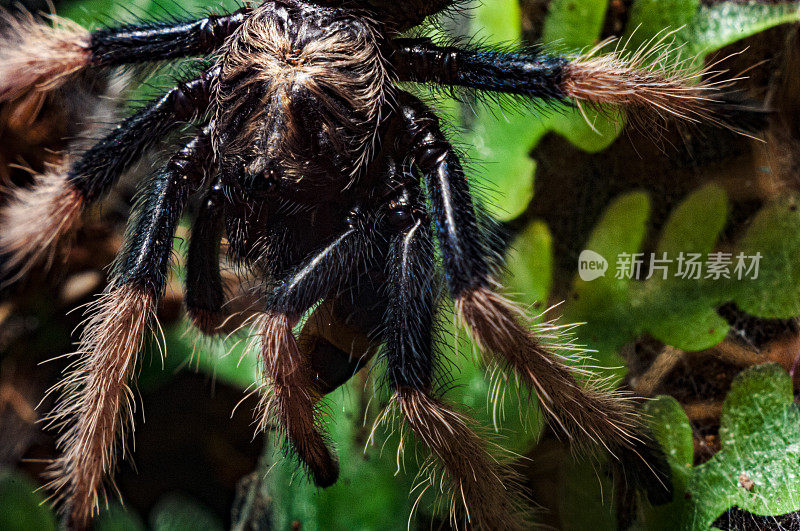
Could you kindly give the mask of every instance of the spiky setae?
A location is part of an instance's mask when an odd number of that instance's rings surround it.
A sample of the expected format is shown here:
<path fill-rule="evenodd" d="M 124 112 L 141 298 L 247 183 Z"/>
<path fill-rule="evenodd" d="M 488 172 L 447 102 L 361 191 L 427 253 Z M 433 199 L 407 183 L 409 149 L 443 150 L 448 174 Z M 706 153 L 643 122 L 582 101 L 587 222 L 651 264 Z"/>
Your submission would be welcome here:
<path fill-rule="evenodd" d="M 90 43 L 91 33 L 74 22 L 55 16 L 49 17 L 51 24 L 40 20 L 29 14 L 18 17 L 0 13 L 5 23 L 0 35 L 0 104 L 27 96 L 31 92 L 42 94 L 53 91 L 64 85 L 70 78 L 88 66 L 91 56 Z"/>
<path fill-rule="evenodd" d="M 567 366 L 564 359 L 551 347 L 547 348 L 534 334 L 534 326 L 520 308 L 497 293 L 486 289 L 479 289 L 456 300 L 457 314 L 490 362 L 496 363 L 522 380 L 539 398 L 542 409 L 562 435 L 580 445 L 601 445 L 611 452 L 635 446 L 640 427 L 631 397 L 599 387 L 590 380 L 581 384 L 575 377 L 576 369 Z"/>
<path fill-rule="evenodd" d="M 717 120 L 722 85 L 661 64 L 669 49 L 659 41 L 640 54 L 598 53 L 576 57 L 435 45 L 426 38 L 403 39 L 400 34 L 458 3 L 448 0 L 400 2 L 384 0 L 262 1 L 230 14 L 180 22 L 155 23 L 87 31 L 55 18 L 52 26 L 25 16 L 0 37 L 0 104 L 65 89 L 72 80 L 113 67 L 197 55 L 213 56 L 213 64 L 140 109 L 83 154 L 69 153 L 63 165 L 36 178 L 32 188 L 15 191 L 0 213 L 0 247 L 8 277 L 51 253 L 54 242 L 70 230 L 83 209 L 101 199 L 139 158 L 181 124 L 198 124 L 198 135 L 144 185 L 108 291 L 91 309 L 74 366 L 64 384 L 52 425 L 64 431 L 59 446 L 63 453 L 51 469 L 52 485 L 75 524 L 85 525 L 103 500 L 102 479 L 113 472 L 116 449 L 125 442 L 121 429 L 131 421 L 129 384 L 145 330 L 166 285 L 174 233 L 187 202 L 197 192 L 203 201 L 191 236 L 186 278 L 188 312 L 203 332 L 215 334 L 227 311 L 218 264 L 221 238 L 226 235 L 233 264 L 261 282 L 263 297 L 256 312 L 254 342 L 265 378 L 257 420 L 261 429 L 278 429 L 320 487 L 336 482 L 339 464 L 327 443 L 318 405 L 322 397 L 346 381 L 382 348 L 393 405 L 407 428 L 431 450 L 447 480 L 454 526 L 512 530 L 525 525 L 519 493 L 504 466 L 468 421 L 441 397 L 434 323 L 443 277 L 461 318 L 488 356 L 528 385 L 555 426 L 579 445 L 594 443 L 626 458 L 643 448 L 632 404 L 627 398 L 594 385 L 581 386 L 572 369 L 540 340 L 522 311 L 498 295 L 491 274 L 493 262 L 460 159 L 428 106 L 395 84 L 404 81 L 521 97 L 543 106 L 556 102 L 609 104 L 691 122 Z M 319 302 L 323 311 L 304 328 L 300 346 L 291 328 Z"/>
<path fill-rule="evenodd" d="M 48 473 L 52 480 L 49 486 L 68 510 L 73 521 L 78 525 L 86 525 L 108 501 L 103 487 L 104 481 L 114 472 L 116 460 L 126 450 L 125 428 L 133 426 L 134 393 L 129 386 L 130 377 L 134 370 L 147 326 L 154 314 L 154 296 L 136 288 L 122 287 L 112 289 L 103 295 L 92 305 L 90 317 L 85 324 L 76 356 L 67 376 L 55 389 L 60 393 L 58 405 L 50 417 L 50 425 L 62 432 L 57 444 L 62 454 L 51 466 Z"/>

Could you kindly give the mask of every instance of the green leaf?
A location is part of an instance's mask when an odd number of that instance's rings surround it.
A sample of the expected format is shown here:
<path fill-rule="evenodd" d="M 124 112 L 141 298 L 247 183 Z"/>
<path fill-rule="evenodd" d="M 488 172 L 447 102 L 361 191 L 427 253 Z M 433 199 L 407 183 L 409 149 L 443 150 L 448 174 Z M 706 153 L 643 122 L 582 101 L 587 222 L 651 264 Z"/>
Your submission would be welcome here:
<path fill-rule="evenodd" d="M 663 450 L 671 469 L 674 495 L 673 502 L 655 507 L 645 504 L 644 510 L 645 522 L 659 522 L 663 529 L 680 529 L 686 525 L 682 519 L 691 511 L 690 500 L 685 496 L 693 472 L 694 448 L 692 428 L 682 407 L 672 396 L 660 396 L 645 404 L 643 408 L 643 415 L 648 418 L 652 434 Z"/>
<path fill-rule="evenodd" d="M 694 51 L 699 54 L 707 54 L 728 45 L 778 25 L 793 22 L 800 20 L 800 2 L 765 3 L 757 2 L 750 2 L 744 3 L 728 1 L 702 6 L 692 26 L 690 42 Z"/>
<path fill-rule="evenodd" d="M 662 529 L 710 529 L 711 523 L 725 511 L 735 505 L 746 511 L 763 516 L 776 516 L 800 510 L 800 409 L 793 401 L 791 378 L 780 366 L 769 364 L 748 369 L 737 376 L 724 403 L 720 432 L 721 450 L 705 463 L 691 469 L 691 427 L 684 413 L 673 399 L 661 396 L 655 404 L 648 407 L 654 432 L 665 451 L 677 478 L 674 502 L 658 508 L 647 507 L 644 512 L 645 528 Z"/>
<path fill-rule="evenodd" d="M 628 297 L 629 281 L 616 278 L 614 267 L 616 257 L 626 254 L 631 255 L 638 252 L 644 239 L 650 214 L 650 201 L 646 194 L 637 191 L 621 196 L 611 204 L 595 228 L 586 244 L 586 248 L 604 257 L 610 264 L 604 276 L 592 281 L 585 281 L 578 278 L 574 281 L 573 294 L 564 312 L 564 322 L 585 322 L 577 331 L 584 343 L 599 351 L 597 358 L 602 365 L 608 367 L 621 365 L 621 361 L 616 353 L 631 336 L 635 336 L 639 329 L 632 315 L 630 302 Z"/>
<path fill-rule="evenodd" d="M 545 20 L 542 32 L 542 43 L 573 52 L 595 44 L 602 31 L 609 0 L 552 0 L 548 7 L 548 15 Z"/>
<path fill-rule="evenodd" d="M 139 517 L 133 511 L 129 511 L 117 503 L 113 503 L 108 510 L 102 512 L 93 525 L 93 529 L 97 531 L 144 531 L 145 528 Z"/>
<path fill-rule="evenodd" d="M 194 500 L 178 493 L 166 495 L 160 499 L 152 511 L 150 519 L 152 531 L 193 531 L 199 529 L 208 531 L 223 530 L 222 524 L 211 511 Z"/>
<path fill-rule="evenodd" d="M 508 293 L 517 302 L 528 308 L 547 302 L 552 280 L 553 266 L 552 236 L 545 223 L 537 221 L 532 223 L 512 241 L 510 250 L 506 256 L 505 265 L 508 272 L 504 284 Z"/>
<path fill-rule="evenodd" d="M 773 203 L 759 213 L 751 224 L 739 245 L 738 250 L 748 256 L 761 255 L 758 274 L 758 289 L 752 289 L 749 282 L 733 285 L 737 292 L 735 301 L 742 310 L 751 314 L 767 318 L 793 318 L 800 314 L 800 231 L 800 200 L 794 196 L 786 196 Z"/>
<path fill-rule="evenodd" d="M 612 483 L 606 475 L 598 472 L 599 468 L 597 463 L 571 457 L 564 460 L 559 480 L 561 495 L 559 500 L 561 528 L 570 531 L 590 530 L 595 531 L 615 531 L 619 529 L 616 518 L 608 506 L 604 505 L 601 501 L 609 499 L 610 494 L 614 491 Z"/>
<path fill-rule="evenodd" d="M 699 0 L 675 0 L 668 2 L 656 0 L 638 0 L 633 6 L 627 28 L 630 49 L 636 49 L 645 45 L 655 35 L 671 32 L 670 41 L 674 38 L 672 46 L 683 59 L 689 59 L 695 68 L 700 68 L 706 55 L 728 45 L 780 24 L 797 21 L 800 17 L 799 2 L 787 2 L 772 4 L 753 2 L 744 3 L 731 1 L 716 2 L 707 6 Z"/>
<path fill-rule="evenodd" d="M 529 109 L 504 111 L 496 103 L 479 106 L 475 120 L 464 120 L 471 126 L 462 139 L 469 148 L 469 158 L 481 162 L 486 187 L 487 208 L 493 216 L 501 220 L 513 219 L 524 211 L 532 198 L 535 163 L 529 159 L 530 152 L 549 131 L 556 132 L 580 149 L 592 153 L 604 150 L 617 139 L 625 123 L 625 118 L 616 110 L 597 111 L 589 108 L 585 112 L 564 106 L 531 115 Z M 700 0 L 635 0 L 631 9 L 626 36 L 621 40 L 633 51 L 673 31 L 666 39 L 673 42 L 676 58 L 688 59 L 693 67 L 700 68 L 706 55 L 722 47 L 779 24 L 799 20 L 798 2 L 771 4 L 760 3 L 718 2 L 710 6 L 702 4 Z M 573 53 L 596 45 L 600 38 L 609 0 L 553 0 L 549 6 L 543 29 L 542 42 L 555 51 Z M 519 8 L 515 0 L 503 0 L 483 3 L 477 8 L 473 31 L 493 42 L 518 41 L 521 24 Z"/>
<path fill-rule="evenodd" d="M 701 0 L 671 0 L 666 2 L 662 0 L 637 0 L 633 3 L 630 13 L 627 28 L 628 35 L 630 39 L 628 49 L 637 49 L 657 35 L 661 35 L 666 31 L 675 31 L 691 26 L 694 22 L 700 8 Z"/>
<path fill-rule="evenodd" d="M 630 296 L 642 316 L 642 329 L 665 343 L 686 351 L 696 351 L 711 347 L 722 341 L 728 332 L 729 326 L 716 312 L 717 302 L 724 302 L 726 295 L 717 295 L 725 286 L 719 282 L 708 282 L 680 278 L 671 273 L 666 280 L 656 273 L 646 282 L 630 284 Z M 689 195 L 673 212 L 667 222 L 654 256 L 674 260 L 690 253 L 698 253 L 704 256 L 713 250 L 718 237 L 724 227 L 728 213 L 728 201 L 723 189 L 715 185 L 707 185 Z"/>
<path fill-rule="evenodd" d="M 364 530 L 371 529 L 404 530 L 408 524 L 412 500 L 409 495 L 414 477 L 412 459 L 407 457 L 410 470 L 399 470 L 396 455 L 398 440 L 396 436 L 391 437 L 379 427 L 376 437 L 377 445 L 366 446 L 375 412 L 375 403 L 370 417 L 364 418 L 363 405 L 369 402 L 372 390 L 369 386 L 365 391 L 363 381 L 356 379 L 326 398 L 327 422 L 331 440 L 336 445 L 340 466 L 340 479 L 336 484 L 324 490 L 318 489 L 312 485 L 294 459 L 285 457 L 284 452 L 272 443 L 273 465 L 268 476 L 268 490 L 274 502 L 275 529 L 291 529 L 293 522 L 301 522 L 303 530 Z"/>
<path fill-rule="evenodd" d="M 787 196 L 765 207 L 753 220 L 742 239 L 728 251 L 728 278 L 708 278 L 707 264 L 728 216 L 728 203 L 724 191 L 716 185 L 708 185 L 693 192 L 670 215 L 652 258 L 666 259 L 666 279 L 658 268 L 642 271 L 642 276 L 653 275 L 647 280 L 635 280 L 620 274 L 626 255 L 629 261 L 640 251 L 649 215 L 646 196 L 636 193 L 625 195 L 611 205 L 595 229 L 586 248 L 598 253 L 609 262 L 609 269 L 603 277 L 588 282 L 576 277 L 573 286 L 574 292 L 565 310 L 565 319 L 569 322 L 587 322 L 576 331 L 584 342 L 599 350 L 601 364 L 619 365 L 621 361 L 615 354 L 621 347 L 645 333 L 667 344 L 686 351 L 706 350 L 721 342 L 731 328 L 717 313 L 716 309 L 724 303 L 733 302 L 752 315 L 768 318 L 789 318 L 800 314 L 800 216 L 797 197 Z M 699 278 L 678 276 L 681 260 L 692 253 L 700 255 L 703 268 Z M 737 270 L 740 256 L 746 266 L 757 264 L 758 270 Z"/>
<path fill-rule="evenodd" d="M 498 104 L 487 104 L 478 108 L 478 114 L 465 138 L 465 143 L 470 147 L 469 156 L 483 165 L 485 178 L 490 183 L 486 191 L 486 205 L 492 215 L 501 220 L 512 219 L 520 214 L 532 199 L 535 164 L 529 157 L 529 153 L 547 131 L 553 129 L 566 135 L 575 144 L 590 151 L 601 151 L 615 138 L 620 126 L 618 122 L 601 117 L 596 110 L 587 111 L 587 115 L 602 134 L 593 131 L 579 111 L 565 107 L 557 110 L 548 110 L 545 115 L 531 116 L 526 108 L 524 113 L 517 110 L 504 111 Z M 557 0 L 551 3 L 545 27 L 545 43 L 572 50 L 593 45 L 601 31 L 608 0 L 587 1 Z M 521 23 L 519 7 L 516 0 L 505 0 L 481 4 L 475 11 L 473 33 L 486 36 L 492 43 L 518 42 Z"/>
<path fill-rule="evenodd" d="M 37 485 L 26 476 L 21 473 L 0 468 L 0 529 L 11 531 L 26 531 L 34 529 L 43 531 L 56 530 L 56 521 L 55 517 L 46 504 L 43 496 L 37 490 Z"/>

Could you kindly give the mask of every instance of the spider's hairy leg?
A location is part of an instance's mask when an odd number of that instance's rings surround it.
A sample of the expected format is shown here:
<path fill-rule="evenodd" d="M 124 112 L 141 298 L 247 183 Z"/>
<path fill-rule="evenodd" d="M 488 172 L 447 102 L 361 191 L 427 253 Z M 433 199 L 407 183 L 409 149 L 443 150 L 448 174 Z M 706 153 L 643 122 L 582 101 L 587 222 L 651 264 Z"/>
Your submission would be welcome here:
<path fill-rule="evenodd" d="M 512 489 L 511 474 L 489 454 L 486 442 L 473 431 L 468 420 L 434 395 L 434 373 L 433 330 L 436 280 L 433 242 L 428 218 L 421 205 L 418 210 L 424 213 L 413 221 L 413 225 L 398 233 L 392 240 L 387 263 L 387 307 L 384 328 L 387 364 L 386 380 L 395 393 L 392 400 L 417 438 L 430 448 L 445 476 L 453 525 L 457 528 L 496 529 L 522 529 L 517 493 Z M 437 479 L 430 477 L 430 488 L 438 488 Z"/>
<path fill-rule="evenodd" d="M 74 161 L 35 177 L 32 187 L 16 189 L 0 211 L 0 253 L 6 255 L 1 276 L 15 278 L 40 259 L 49 255 L 58 239 L 69 231 L 86 207 L 102 197 L 146 150 L 151 147 L 181 123 L 191 121 L 208 107 L 212 83 L 218 71 L 214 68 L 196 79 L 177 85 L 158 100 L 146 106 L 125 120 L 104 138 Z"/>
<path fill-rule="evenodd" d="M 227 15 L 211 15 L 197 20 L 165 23 L 147 23 L 90 31 L 69 20 L 53 16 L 49 17 L 52 25 L 27 13 L 17 18 L 5 14 L 6 25 L 0 36 L 0 104 L 36 93 L 45 94 L 61 87 L 70 79 L 87 68 L 109 68 L 122 65 L 150 62 L 211 53 L 222 45 L 226 38 L 236 30 L 251 10 L 246 8 Z"/>
<path fill-rule="evenodd" d="M 51 425 L 63 432 L 57 443 L 62 454 L 49 469 L 52 480 L 49 486 L 74 524 L 82 527 L 98 513 L 100 505 L 106 501 L 102 485 L 104 477 L 114 471 L 117 446 L 126 446 L 122 428 L 133 423 L 133 394 L 128 386 L 148 324 L 165 289 L 174 233 L 189 194 L 202 180 L 211 155 L 209 138 L 205 130 L 170 160 L 165 169 L 157 174 L 142 190 L 136 212 L 129 226 L 124 245 L 117 258 L 110 287 L 91 309 L 70 374 L 56 389 L 61 391 L 59 402 L 51 417 Z"/>
<path fill-rule="evenodd" d="M 607 447 L 612 453 L 635 443 L 639 426 L 632 402 L 620 396 L 592 386 L 583 389 L 571 370 L 536 338 L 522 310 L 493 291 L 494 282 L 491 278 L 486 256 L 487 250 L 477 223 L 468 184 L 458 157 L 438 127 L 438 119 L 417 98 L 404 94 L 402 98 L 405 104 L 401 113 L 406 123 L 410 145 L 416 163 L 424 174 L 438 232 L 449 289 L 456 302 L 457 312 L 473 337 L 487 355 L 515 373 L 532 390 L 538 394 L 543 409 L 556 427 L 579 443 L 591 442 Z"/>
<path fill-rule="evenodd" d="M 262 370 L 269 383 L 264 385 L 260 410 L 260 427 L 265 430 L 274 425 L 286 437 L 290 445 L 311 474 L 316 485 L 320 487 L 330 486 L 337 480 L 339 471 L 338 462 L 327 446 L 317 406 L 321 396 L 315 382 L 310 360 L 302 354 L 292 330 L 303 314 L 318 301 L 334 291 L 346 280 L 364 256 L 366 249 L 365 234 L 359 226 L 351 225 L 326 247 L 315 253 L 285 277 L 270 295 L 266 309 L 257 321 L 258 341 L 260 345 Z"/>
<path fill-rule="evenodd" d="M 222 309 L 225 299 L 220 270 L 220 242 L 224 228 L 222 204 L 223 199 L 220 182 L 215 182 L 205 194 L 196 217 L 193 222 L 191 232 L 186 264 L 185 301 L 187 312 L 195 327 L 204 334 L 211 336 L 215 335 L 222 320 Z"/>
<path fill-rule="evenodd" d="M 613 52 L 601 55 L 595 49 L 583 56 L 576 57 L 542 54 L 504 53 L 488 50 L 472 50 L 449 46 L 436 46 L 428 39 L 396 39 L 392 61 L 400 80 L 434 83 L 449 87 L 459 87 L 522 96 L 547 103 L 557 101 L 584 103 L 591 105 L 607 104 L 620 106 L 632 111 L 694 123 L 709 122 L 724 125 L 725 104 L 724 83 L 716 80 L 714 72 L 708 81 L 702 81 L 703 72 L 688 71 L 683 63 L 670 64 L 668 58 L 669 45 L 662 40 L 636 53 Z"/>

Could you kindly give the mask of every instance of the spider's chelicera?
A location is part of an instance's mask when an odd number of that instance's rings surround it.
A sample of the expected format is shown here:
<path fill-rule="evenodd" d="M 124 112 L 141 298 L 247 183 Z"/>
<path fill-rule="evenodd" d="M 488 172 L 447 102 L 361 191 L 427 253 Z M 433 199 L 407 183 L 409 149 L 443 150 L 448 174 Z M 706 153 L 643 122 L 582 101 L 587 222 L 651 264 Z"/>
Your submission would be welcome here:
<path fill-rule="evenodd" d="M 600 444 L 619 458 L 645 449 L 630 401 L 596 387 L 581 387 L 570 369 L 538 339 L 524 312 L 498 294 L 491 256 L 460 160 L 428 106 L 396 83 L 408 82 L 513 95 L 542 102 L 609 103 L 697 122 L 712 117 L 712 87 L 643 63 L 659 54 L 560 56 L 435 45 L 430 39 L 402 37 L 408 31 L 454 4 L 451 0 L 271 0 L 224 15 L 177 23 L 159 23 L 88 31 L 62 20 L 49 25 L 32 20 L 15 21 L 0 42 L 0 103 L 61 90 L 84 71 L 212 54 L 213 64 L 195 79 L 188 79 L 131 116 L 90 149 L 39 176 L 32 187 L 18 190 L 3 210 L 0 248 L 6 257 L 6 274 L 16 274 L 52 250 L 54 242 L 68 231 L 85 208 L 103 197 L 138 157 L 183 123 L 195 123 L 198 133 L 143 187 L 108 289 L 91 309 L 71 374 L 64 382 L 52 423 L 61 430 L 60 457 L 51 468 L 52 484 L 75 525 L 85 524 L 99 509 L 104 479 L 113 469 L 124 426 L 132 421 L 129 383 L 144 335 L 166 283 L 174 233 L 188 199 L 196 193 L 203 199 L 192 228 L 186 267 L 186 307 L 194 323 L 204 333 L 213 335 L 224 318 L 225 299 L 219 269 L 220 240 L 226 236 L 232 259 L 262 279 L 265 293 L 255 324 L 264 377 L 260 426 L 277 426 L 319 487 L 335 483 L 339 468 L 320 423 L 318 405 L 322 397 L 345 382 L 378 352 L 386 361 L 385 383 L 407 427 L 430 449 L 451 484 L 456 521 L 491 530 L 521 526 L 516 495 L 502 466 L 487 451 L 487 444 L 438 393 L 434 327 L 440 272 L 458 315 L 489 360 L 499 363 L 535 392 L 554 427 L 573 439 Z M 297 340 L 291 332 L 302 316 L 319 304 Z"/>

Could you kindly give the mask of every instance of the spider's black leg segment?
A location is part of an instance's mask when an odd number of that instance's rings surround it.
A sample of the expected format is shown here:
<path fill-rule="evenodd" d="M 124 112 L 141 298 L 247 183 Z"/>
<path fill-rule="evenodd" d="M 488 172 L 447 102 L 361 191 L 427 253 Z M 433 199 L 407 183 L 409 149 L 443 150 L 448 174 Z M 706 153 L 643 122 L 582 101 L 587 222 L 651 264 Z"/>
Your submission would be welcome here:
<path fill-rule="evenodd" d="M 511 475 L 494 460 L 487 450 L 487 443 L 473 431 L 467 420 L 444 401 L 434 396 L 434 370 L 433 331 L 436 279 L 434 246 L 428 216 L 419 202 L 410 224 L 393 237 L 387 263 L 387 299 L 384 332 L 386 346 L 387 370 L 386 378 L 395 393 L 392 400 L 415 435 L 429 447 L 447 476 L 451 498 L 451 517 L 456 528 L 496 529 L 522 529 L 515 493 L 505 484 Z"/>
<path fill-rule="evenodd" d="M 582 388 L 569 368 L 539 342 L 528 325 L 524 311 L 492 290 L 494 283 L 490 276 L 485 247 L 476 219 L 467 181 L 457 156 L 439 128 L 437 118 L 417 98 L 403 93 L 401 114 L 407 133 L 407 141 L 416 163 L 424 174 L 440 242 L 448 285 L 459 315 L 483 350 L 495 360 L 513 371 L 539 396 L 542 407 L 554 425 L 569 437 L 604 445 L 613 453 L 632 446 L 636 440 L 637 420 L 631 402 L 597 388 Z"/>
<path fill-rule="evenodd" d="M 464 49 L 450 46 L 444 47 L 434 45 L 429 39 L 398 39 L 394 41 L 395 49 L 391 60 L 400 80 L 436 84 L 518 95 L 545 102 L 554 101 L 619 105 L 629 109 L 692 122 L 708 121 L 718 123 L 720 119 L 717 115 L 725 107 L 719 88 L 725 85 L 713 80 L 702 82 L 702 74 L 689 74 L 680 68 L 673 72 L 661 65 L 652 66 L 647 63 L 664 57 L 664 42 L 657 42 L 652 50 L 643 50 L 629 56 L 618 53 L 577 57 L 562 57 L 540 53 L 526 54 Z"/>
<path fill-rule="evenodd" d="M 396 39 L 392 62 L 400 80 L 425 83 L 434 83 L 447 86 L 458 86 L 481 90 L 517 94 L 534 98 L 563 100 L 568 97 L 562 87 L 565 68 L 570 62 L 565 58 L 545 55 L 530 55 L 468 50 L 450 46 L 446 47 L 436 46 L 427 38 Z"/>
<path fill-rule="evenodd" d="M 165 169 L 156 175 L 141 191 L 136 213 L 130 222 L 124 245 L 117 258 L 109 288 L 91 308 L 70 375 L 58 388 L 61 392 L 60 400 L 51 417 L 51 425 L 63 432 L 57 443 L 62 455 L 51 466 L 51 486 L 75 525 L 82 526 L 97 514 L 105 496 L 102 488 L 103 478 L 113 472 L 117 445 L 125 446 L 124 427 L 133 423 L 133 394 L 127 383 L 133 372 L 145 332 L 166 286 L 174 233 L 189 193 L 198 187 L 211 158 L 211 144 L 205 130 L 169 161 Z"/>
<path fill-rule="evenodd" d="M 87 202 L 95 201 L 111 188 L 121 174 L 131 166 L 148 149 L 181 124 L 191 121 L 207 110 L 210 101 L 212 85 L 219 71 L 217 67 L 204 72 L 199 78 L 178 84 L 157 100 L 143 108 L 122 122 L 116 129 L 85 153 L 70 169 L 67 179 Z"/>
<path fill-rule="evenodd" d="M 311 474 L 317 487 L 331 486 L 339 476 L 338 462 L 327 446 L 316 408 L 321 395 L 315 385 L 310 360 L 302 354 L 292 330 L 304 313 L 317 302 L 336 290 L 353 272 L 355 267 L 364 260 L 367 247 L 365 225 L 361 220 L 351 220 L 346 230 L 326 247 L 320 250 L 285 277 L 271 294 L 265 311 L 258 321 L 262 369 L 271 384 L 265 391 L 262 401 L 261 428 L 265 429 L 274 425 L 285 434 L 291 447 Z"/>
<path fill-rule="evenodd" d="M 26 268 L 51 251 L 54 243 L 74 225 L 84 208 L 104 195 L 144 152 L 181 124 L 192 120 L 208 107 L 212 85 L 218 70 L 213 68 L 196 79 L 177 85 L 158 100 L 146 106 L 125 120 L 109 134 L 86 152 L 71 165 L 37 176 L 32 188 L 17 188 L 0 213 L 0 252 L 7 255 L 3 273 L 7 275 L 18 270 L 22 273 Z"/>
<path fill-rule="evenodd" d="M 186 285 L 185 302 L 188 313 L 195 327 L 207 336 L 215 335 L 220 324 L 225 296 L 220 273 L 220 241 L 224 230 L 223 199 L 220 182 L 215 182 L 204 196 L 198 212 L 192 226 L 186 265 Z"/>
<path fill-rule="evenodd" d="M 251 12 L 252 8 L 242 8 L 232 13 L 223 15 L 212 15 L 196 20 L 173 23 L 153 23 L 102 29 L 93 31 L 90 37 L 91 65 L 107 67 L 164 60 L 191 56 L 208 54 L 219 48 L 224 42 L 244 21 Z"/>

